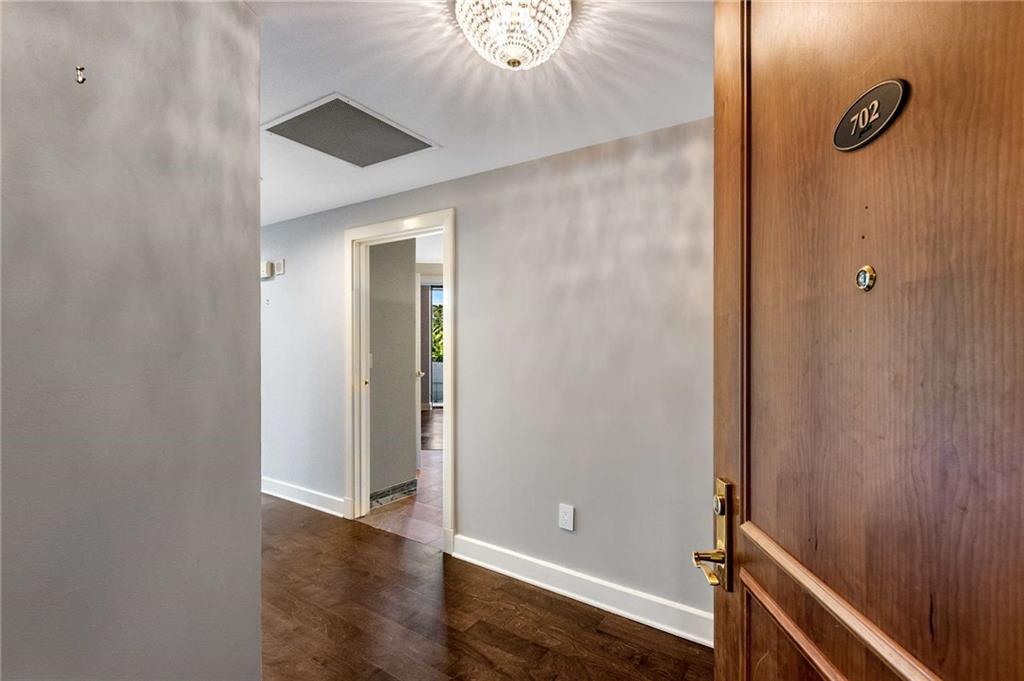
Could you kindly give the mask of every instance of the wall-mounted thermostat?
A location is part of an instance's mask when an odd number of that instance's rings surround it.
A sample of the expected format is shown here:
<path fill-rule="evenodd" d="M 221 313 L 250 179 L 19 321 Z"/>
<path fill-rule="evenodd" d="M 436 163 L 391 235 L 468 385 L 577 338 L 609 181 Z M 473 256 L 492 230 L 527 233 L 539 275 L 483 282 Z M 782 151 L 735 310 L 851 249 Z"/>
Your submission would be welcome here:
<path fill-rule="evenodd" d="M 260 278 L 266 280 L 264 279 L 269 279 L 273 276 L 274 272 L 274 264 L 270 261 L 262 261 L 260 267 Z"/>

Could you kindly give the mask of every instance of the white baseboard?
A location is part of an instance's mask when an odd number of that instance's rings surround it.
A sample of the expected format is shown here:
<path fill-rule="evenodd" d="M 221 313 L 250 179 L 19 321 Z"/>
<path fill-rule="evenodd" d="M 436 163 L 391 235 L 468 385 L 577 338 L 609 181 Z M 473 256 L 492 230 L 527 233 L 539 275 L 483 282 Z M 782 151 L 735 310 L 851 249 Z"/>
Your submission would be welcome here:
<path fill-rule="evenodd" d="M 555 564 L 461 535 L 455 535 L 453 556 L 472 563 L 672 634 L 708 646 L 713 646 L 713 614 L 709 612 L 598 578 Z"/>
<path fill-rule="evenodd" d="M 453 529 L 445 528 L 443 530 L 443 552 L 450 555 L 454 553 L 455 543 L 455 538 L 456 536 Z"/>
<path fill-rule="evenodd" d="M 290 483 L 263 476 L 261 488 L 263 493 L 289 501 L 333 515 L 344 518 L 352 519 L 352 499 L 333 496 Z"/>

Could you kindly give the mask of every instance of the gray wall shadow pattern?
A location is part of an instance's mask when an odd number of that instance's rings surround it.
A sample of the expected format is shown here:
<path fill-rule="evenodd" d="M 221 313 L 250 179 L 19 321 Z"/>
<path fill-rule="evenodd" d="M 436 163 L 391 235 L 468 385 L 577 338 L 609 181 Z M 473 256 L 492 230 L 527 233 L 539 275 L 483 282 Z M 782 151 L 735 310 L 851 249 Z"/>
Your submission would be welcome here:
<path fill-rule="evenodd" d="M 255 269 L 259 256 L 259 24 L 243 3 L 3 3 L 3 198 L 3 508 L 2 642 L 5 679 L 258 679 L 260 675 L 259 292 Z M 74 67 L 86 65 L 86 84 L 75 84 Z"/>
<path fill-rule="evenodd" d="M 712 371 L 713 125 L 709 118 L 264 227 L 263 258 L 288 257 L 289 276 L 263 286 L 271 300 L 263 325 L 264 379 L 277 382 L 264 401 L 264 474 L 340 497 L 346 492 L 342 463 L 345 435 L 342 419 L 312 420 L 295 413 L 289 401 L 305 398 L 336 414 L 348 404 L 342 389 L 345 327 L 342 311 L 343 232 L 346 228 L 448 207 L 456 208 L 457 350 L 457 532 L 704 610 L 711 610 L 711 592 L 688 560 L 689 552 L 712 541 L 707 504 L 712 477 Z M 577 506 L 577 531 L 571 535 L 556 528 L 557 505 L 561 500 Z"/>

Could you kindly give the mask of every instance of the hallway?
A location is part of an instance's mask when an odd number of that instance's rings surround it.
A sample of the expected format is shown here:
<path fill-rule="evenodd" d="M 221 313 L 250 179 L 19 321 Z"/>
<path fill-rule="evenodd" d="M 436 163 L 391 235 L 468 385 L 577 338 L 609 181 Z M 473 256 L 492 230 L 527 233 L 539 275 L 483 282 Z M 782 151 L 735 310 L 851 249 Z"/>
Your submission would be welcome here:
<path fill-rule="evenodd" d="M 478 681 L 497 679 L 658 679 L 684 681 L 704 681 L 712 679 L 712 650 L 450 557 L 443 557 L 437 549 L 362 524 L 333 517 L 273 497 L 263 496 L 263 679 L 270 681 L 462 679 Z"/>

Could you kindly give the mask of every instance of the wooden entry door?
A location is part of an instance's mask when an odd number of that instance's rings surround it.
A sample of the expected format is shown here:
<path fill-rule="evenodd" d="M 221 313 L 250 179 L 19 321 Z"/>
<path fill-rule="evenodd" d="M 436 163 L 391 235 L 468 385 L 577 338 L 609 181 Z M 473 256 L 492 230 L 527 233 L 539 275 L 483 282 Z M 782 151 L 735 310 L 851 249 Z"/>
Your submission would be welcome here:
<path fill-rule="evenodd" d="M 715 474 L 732 482 L 732 589 L 715 588 L 716 679 L 725 681 L 944 679 L 948 681 L 1018 681 L 1024 679 L 1024 44 L 1024 4 L 1020 3 L 720 3 L 716 9 Z M 905 79 L 911 93 L 897 119 L 870 144 L 849 153 L 832 148 L 832 133 L 842 114 L 867 88 L 886 79 Z M 875 267 L 878 282 L 868 293 L 856 287 L 856 272 L 864 264 Z"/>

